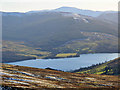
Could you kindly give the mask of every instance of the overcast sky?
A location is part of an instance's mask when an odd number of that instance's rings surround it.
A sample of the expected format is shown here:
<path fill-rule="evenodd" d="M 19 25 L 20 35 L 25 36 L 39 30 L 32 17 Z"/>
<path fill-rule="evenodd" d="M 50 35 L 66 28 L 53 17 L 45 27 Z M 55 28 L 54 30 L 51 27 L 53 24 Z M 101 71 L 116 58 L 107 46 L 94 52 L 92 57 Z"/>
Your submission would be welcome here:
<path fill-rule="evenodd" d="M 0 11 L 16 12 L 25 12 L 33 10 L 37 10 L 52 9 L 58 8 L 63 6 L 74 7 L 81 9 L 87 9 L 91 10 L 100 11 L 112 10 L 117 11 L 118 9 L 118 1 L 120 0 L 0 0 Z"/>

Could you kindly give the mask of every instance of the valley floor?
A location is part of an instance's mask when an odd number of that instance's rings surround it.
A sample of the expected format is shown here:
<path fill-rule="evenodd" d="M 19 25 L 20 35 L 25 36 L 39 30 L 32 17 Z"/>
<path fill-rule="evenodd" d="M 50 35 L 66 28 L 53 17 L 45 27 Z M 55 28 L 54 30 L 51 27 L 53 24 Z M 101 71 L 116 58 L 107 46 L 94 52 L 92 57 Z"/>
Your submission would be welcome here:
<path fill-rule="evenodd" d="M 2 88 L 8 87 L 13 88 L 19 88 L 23 89 L 27 88 L 29 89 L 33 89 L 48 88 L 111 88 L 115 89 L 119 88 L 119 84 L 120 82 L 118 76 L 107 75 L 103 75 L 87 74 L 81 74 L 65 72 L 53 70 L 45 69 L 41 69 L 29 67 L 20 66 L 4 64 L 1 64 L 0 67 L 0 71 L 2 82 L 0 83 Z"/>

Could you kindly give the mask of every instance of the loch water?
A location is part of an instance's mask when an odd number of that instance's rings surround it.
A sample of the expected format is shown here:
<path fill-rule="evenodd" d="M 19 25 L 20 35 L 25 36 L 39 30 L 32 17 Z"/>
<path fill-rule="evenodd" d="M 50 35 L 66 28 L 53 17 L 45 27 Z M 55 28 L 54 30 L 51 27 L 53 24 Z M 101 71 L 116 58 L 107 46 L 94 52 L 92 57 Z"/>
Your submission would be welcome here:
<path fill-rule="evenodd" d="M 112 60 L 118 57 L 118 53 L 98 53 L 96 54 L 81 54 L 80 57 L 68 58 L 51 59 L 44 59 L 28 60 L 23 61 L 8 63 L 9 64 L 23 66 L 33 67 L 37 68 L 41 68 L 45 69 L 43 68 L 49 68 L 47 67 L 51 68 L 64 71 L 68 71 L 78 69 L 82 67 L 92 66 L 90 65 L 95 64 L 101 63 L 103 62 Z"/>

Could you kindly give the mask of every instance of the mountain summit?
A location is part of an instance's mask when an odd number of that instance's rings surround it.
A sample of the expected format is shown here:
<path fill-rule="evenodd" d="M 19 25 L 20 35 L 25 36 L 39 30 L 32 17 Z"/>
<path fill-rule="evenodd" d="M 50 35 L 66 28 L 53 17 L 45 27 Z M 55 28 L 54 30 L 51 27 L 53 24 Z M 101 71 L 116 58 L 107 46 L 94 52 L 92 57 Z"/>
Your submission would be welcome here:
<path fill-rule="evenodd" d="M 102 11 L 98 11 L 86 10 L 80 9 L 73 7 L 61 7 L 56 9 L 55 10 L 55 11 L 68 12 L 70 12 L 84 15 L 96 17 L 103 13 Z"/>

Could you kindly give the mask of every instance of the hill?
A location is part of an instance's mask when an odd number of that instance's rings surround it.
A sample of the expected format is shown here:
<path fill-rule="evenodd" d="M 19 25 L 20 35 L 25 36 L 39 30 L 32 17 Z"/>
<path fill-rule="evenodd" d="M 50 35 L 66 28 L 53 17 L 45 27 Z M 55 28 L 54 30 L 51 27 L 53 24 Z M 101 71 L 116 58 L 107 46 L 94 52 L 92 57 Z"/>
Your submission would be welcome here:
<path fill-rule="evenodd" d="M 76 88 L 80 89 L 81 88 L 90 88 L 95 89 L 93 88 L 98 88 L 103 89 L 101 88 L 112 89 L 117 89 L 119 84 L 119 81 L 118 76 L 107 75 L 103 75 L 87 74 L 81 74 L 65 72 L 53 70 L 45 69 L 41 69 L 29 67 L 20 66 L 4 64 L 1 64 L 0 68 L 1 74 L 2 83 L 0 83 L 0 87 L 3 89 L 7 89 L 11 90 L 18 89 L 22 90 L 23 89 L 36 89 L 34 90 L 45 88 L 45 89 L 49 88 L 47 89 L 66 88 L 72 88 L 70 89 Z"/>
<path fill-rule="evenodd" d="M 104 12 L 100 11 L 96 11 L 88 10 L 80 9 L 73 7 L 61 7 L 56 9 L 55 10 L 55 11 L 64 12 L 68 12 L 80 14 L 89 16 L 96 17 L 102 14 Z"/>
<path fill-rule="evenodd" d="M 72 72 L 81 73 L 94 74 L 99 74 L 112 75 L 120 75 L 120 71 L 119 67 L 120 63 L 120 56 L 119 58 L 109 61 L 105 63 L 98 64 L 90 66 L 91 67 L 81 68 L 79 69 Z"/>
<path fill-rule="evenodd" d="M 68 7 L 64 6 L 62 7 L 50 10 L 42 10 L 38 11 L 40 10 L 36 11 L 32 11 L 26 12 L 30 14 L 34 13 L 45 12 L 49 12 L 47 11 L 52 12 L 67 12 L 79 14 L 88 16 L 97 17 L 104 13 L 113 13 L 113 14 L 118 12 L 116 11 L 96 11 L 84 9 L 81 9 L 73 7 Z"/>
<path fill-rule="evenodd" d="M 44 58 L 49 56 L 52 54 L 50 52 L 42 51 L 41 48 L 34 48 L 24 45 L 24 42 L 15 42 L 7 41 L 3 41 L 2 44 L 3 45 L 2 50 L 2 63 L 14 62 L 23 60 L 38 59 Z"/>
<path fill-rule="evenodd" d="M 12 42 L 10 43 L 14 45 L 8 45 L 9 47 L 5 47 L 4 50 L 6 51 L 3 56 L 5 61 L 7 58 L 6 57 L 8 52 L 13 53 L 12 57 L 13 56 L 17 54 L 14 53 L 18 53 L 16 57 L 18 57 L 18 55 L 22 55 L 24 57 L 19 57 L 24 60 L 25 59 L 29 58 L 29 57 L 25 57 L 26 53 L 23 49 L 22 53 L 21 51 L 16 52 L 16 50 L 14 42 L 18 44 L 18 42 L 24 42 L 25 49 L 32 48 L 32 50 L 36 50 L 38 47 L 37 52 L 47 52 L 52 54 L 47 54 L 39 58 L 52 58 L 56 57 L 57 54 L 75 53 L 79 54 L 84 53 L 97 53 L 106 52 L 104 53 L 118 52 L 118 43 L 117 39 L 118 33 L 117 25 L 115 23 L 107 21 L 108 20 L 100 20 L 99 18 L 82 15 L 75 13 L 68 12 L 42 11 L 44 12 L 30 13 L 26 12 L 28 13 L 7 12 L 3 12 L 3 16 L 2 20 L 3 24 L 3 31 L 2 33 L 4 42 Z M 34 58 L 39 56 L 38 53 L 34 53 L 32 51 L 30 55 L 26 54 L 31 57 L 30 58 Z M 9 59 L 9 60 L 13 61 L 13 58 L 11 58 L 8 55 Z M 8 51 L 10 47 L 12 51 L 13 52 Z M 34 54 L 36 56 L 34 57 L 33 56 Z M 3 46 L 4 48 L 4 43 Z"/>
<path fill-rule="evenodd" d="M 115 13 L 103 13 L 97 17 L 104 20 L 107 20 L 111 22 L 113 22 L 117 24 L 118 24 L 118 13 L 117 12 Z"/>

